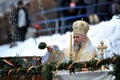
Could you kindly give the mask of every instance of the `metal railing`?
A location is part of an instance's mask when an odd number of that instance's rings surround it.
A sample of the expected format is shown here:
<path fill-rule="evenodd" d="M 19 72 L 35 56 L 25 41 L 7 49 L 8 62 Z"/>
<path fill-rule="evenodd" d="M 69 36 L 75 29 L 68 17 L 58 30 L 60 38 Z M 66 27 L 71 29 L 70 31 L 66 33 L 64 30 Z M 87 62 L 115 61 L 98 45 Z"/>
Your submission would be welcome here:
<path fill-rule="evenodd" d="M 61 33 L 63 33 L 65 28 L 66 29 L 70 28 L 70 26 L 69 25 L 65 25 L 64 22 L 64 21 L 73 20 L 71 19 L 81 18 L 88 17 L 88 16 L 87 12 L 86 14 L 80 14 L 73 16 L 61 17 L 53 19 L 44 20 L 35 22 L 33 22 L 33 18 L 38 17 L 36 16 L 43 15 L 49 13 L 61 11 L 68 10 L 71 8 L 69 7 L 59 7 L 61 8 L 57 8 L 49 10 L 44 10 L 35 14 L 30 17 L 30 19 L 33 27 L 35 23 L 36 24 L 41 24 L 39 25 L 47 23 L 52 23 L 59 24 L 60 21 L 61 23 L 61 25 L 59 26 L 56 25 L 55 27 L 49 28 L 40 29 L 39 31 L 42 32 L 46 32 L 51 31 L 58 32 L 58 30 L 61 30 L 60 34 Z M 93 5 L 83 6 L 77 6 L 72 8 L 75 9 L 80 9 L 87 8 L 85 9 L 92 7 L 90 8 L 95 8 L 97 6 L 109 5 L 113 3 L 109 2 L 103 2 L 105 3 L 91 4 Z M 97 13 L 93 12 L 99 16 L 104 16 L 108 14 L 105 12 L 99 12 Z"/>

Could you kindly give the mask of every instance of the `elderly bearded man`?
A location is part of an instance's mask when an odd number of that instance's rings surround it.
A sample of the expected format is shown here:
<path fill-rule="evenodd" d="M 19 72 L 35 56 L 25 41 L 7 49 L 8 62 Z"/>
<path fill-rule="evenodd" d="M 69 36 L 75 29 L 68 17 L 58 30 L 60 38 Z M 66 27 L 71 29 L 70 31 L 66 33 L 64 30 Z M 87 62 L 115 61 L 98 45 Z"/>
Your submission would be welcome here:
<path fill-rule="evenodd" d="M 87 36 L 87 33 L 89 29 L 89 24 L 87 22 L 80 20 L 79 21 L 75 21 L 73 24 L 73 36 L 74 42 L 72 56 L 72 60 L 75 62 L 83 61 L 87 61 L 93 59 L 95 57 L 96 53 L 96 52 L 92 45 L 91 44 L 91 43 Z M 65 49 L 62 51 L 60 51 L 58 46 L 56 45 L 52 45 L 54 46 L 48 46 L 47 48 L 48 52 L 43 56 L 41 61 L 43 64 L 48 63 L 52 61 L 59 62 L 59 63 L 64 62 L 66 62 L 70 60 L 70 51 L 69 49 Z"/>
<path fill-rule="evenodd" d="M 74 42 L 73 46 L 72 59 L 74 62 L 85 61 L 91 60 L 91 59 L 95 58 L 96 54 L 96 51 L 93 47 L 90 41 L 87 36 L 87 33 L 89 29 L 89 24 L 86 22 L 82 20 L 77 20 L 79 21 L 75 21 L 72 26 L 73 30 L 73 38 Z M 66 50 L 66 49 L 62 52 L 64 52 L 65 55 L 66 53 L 66 57 L 69 62 L 70 59 L 70 54 L 69 56 L 70 52 L 69 51 L 71 50 Z"/>

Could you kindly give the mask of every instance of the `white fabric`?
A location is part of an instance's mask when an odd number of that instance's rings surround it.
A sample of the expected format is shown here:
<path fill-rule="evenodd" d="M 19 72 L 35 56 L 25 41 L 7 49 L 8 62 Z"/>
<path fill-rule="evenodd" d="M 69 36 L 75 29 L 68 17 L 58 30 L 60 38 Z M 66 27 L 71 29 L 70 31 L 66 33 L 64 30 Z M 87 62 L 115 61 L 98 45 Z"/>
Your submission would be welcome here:
<path fill-rule="evenodd" d="M 110 71 L 89 71 L 79 72 L 75 72 L 75 74 L 73 73 L 71 74 L 67 71 L 58 71 L 57 76 L 56 74 L 55 80 L 114 80 L 114 77 L 112 75 L 108 75 L 108 72 Z"/>
<path fill-rule="evenodd" d="M 57 55 L 53 57 L 52 55 L 52 60 L 49 61 L 57 61 L 59 58 L 61 53 L 58 46 L 56 45 L 51 46 L 53 47 L 53 48 L 52 52 L 48 52 L 43 56 L 41 61 L 43 65 L 44 64 L 48 61 L 47 60 L 51 57 L 51 54 L 54 55 L 56 54 Z"/>
<path fill-rule="evenodd" d="M 50 53 L 48 51 L 42 58 L 41 62 L 43 63 L 41 64 L 45 64 L 45 62 L 49 59 L 50 55 Z"/>
<path fill-rule="evenodd" d="M 82 52 L 81 54 L 80 52 L 80 60 L 78 61 L 88 61 L 92 59 L 93 57 L 94 55 L 95 57 L 94 53 L 95 47 L 94 49 L 89 39 L 83 51 Z"/>
<path fill-rule="evenodd" d="M 20 28 L 25 26 L 26 24 L 26 18 L 25 11 L 22 9 L 20 9 L 18 15 L 18 27 Z"/>
<path fill-rule="evenodd" d="M 95 49 L 92 45 L 89 39 L 86 44 L 84 49 L 83 50 L 81 54 L 80 52 L 80 57 L 79 61 L 87 61 L 91 59 L 95 56 L 94 51 Z M 66 60 L 69 61 L 70 59 L 70 50 L 68 49 L 64 49 L 63 52 L 65 55 Z M 75 52 L 73 50 L 73 55 L 75 55 Z M 78 57 L 78 56 L 77 55 L 77 57 Z"/>

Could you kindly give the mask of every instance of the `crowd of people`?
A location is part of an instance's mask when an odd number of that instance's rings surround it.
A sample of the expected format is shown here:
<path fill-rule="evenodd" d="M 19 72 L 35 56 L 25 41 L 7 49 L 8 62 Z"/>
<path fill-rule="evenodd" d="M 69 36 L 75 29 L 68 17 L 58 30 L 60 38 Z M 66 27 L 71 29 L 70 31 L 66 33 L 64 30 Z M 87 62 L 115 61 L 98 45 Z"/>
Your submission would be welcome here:
<path fill-rule="evenodd" d="M 103 20 L 107 20 L 111 19 L 113 14 L 112 13 L 112 8 L 111 3 L 112 5 L 113 0 L 56 0 L 58 7 L 58 8 L 63 7 L 68 7 L 64 10 L 59 12 L 59 16 L 61 19 L 61 17 L 65 18 L 67 17 L 72 18 L 68 20 L 64 20 L 60 22 L 60 26 L 70 25 L 69 26 L 71 25 L 72 21 L 73 22 L 80 18 L 80 17 L 73 18 L 73 16 L 81 16 L 85 14 L 87 15 L 82 17 L 82 18 L 90 24 L 96 24 Z M 80 8 L 76 8 L 74 7 L 79 7 L 77 6 L 83 6 Z M 63 30 L 62 33 L 66 32 L 66 30 Z M 69 28 L 70 32 L 72 30 L 70 26 L 70 29 Z M 109 4 L 105 4 L 103 3 L 108 3 L 109 1 Z M 69 10 L 68 8 L 69 6 Z M 96 5 L 97 4 L 99 5 Z M 103 14 L 100 14 L 101 13 Z"/>
<path fill-rule="evenodd" d="M 16 41 L 24 41 L 25 39 L 25 38 L 27 31 L 28 26 L 29 28 L 30 21 L 29 21 L 27 9 L 24 5 L 22 1 L 20 1 L 17 3 L 17 7 L 13 4 L 10 5 L 10 7 L 11 11 L 9 20 L 10 26 L 10 31 L 11 29 L 9 37 L 10 47 L 12 47 L 16 45 Z"/>
<path fill-rule="evenodd" d="M 65 10 L 61 12 L 60 16 L 64 16 L 63 17 L 76 15 L 87 14 L 88 15 L 96 13 L 109 13 L 109 16 L 108 14 L 105 16 L 97 16 L 101 19 L 99 20 L 107 20 L 111 18 L 112 12 L 112 8 L 111 4 L 113 3 L 113 0 L 61 0 L 63 1 L 59 0 L 56 0 L 56 1 L 58 5 L 58 7 L 70 7 L 70 9 L 69 10 Z M 77 6 L 87 6 L 89 7 L 85 8 L 84 7 L 79 9 L 79 8 L 74 9 L 74 7 L 76 7 Z M 88 22 L 89 22 L 88 18 L 84 17 L 86 18 L 84 20 Z M 95 5 L 93 4 L 100 4 L 98 5 L 92 6 L 90 5 Z M 109 1 L 109 4 L 105 4 L 103 3 L 108 3 Z"/>

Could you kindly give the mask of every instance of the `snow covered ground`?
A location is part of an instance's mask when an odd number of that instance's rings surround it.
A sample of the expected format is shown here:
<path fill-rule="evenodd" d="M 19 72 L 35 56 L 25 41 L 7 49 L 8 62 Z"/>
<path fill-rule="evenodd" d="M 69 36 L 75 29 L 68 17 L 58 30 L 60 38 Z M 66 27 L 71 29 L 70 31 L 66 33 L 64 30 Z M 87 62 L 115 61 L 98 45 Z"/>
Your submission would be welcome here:
<path fill-rule="evenodd" d="M 49 45 L 54 45 L 52 44 L 58 45 L 61 50 L 62 50 L 69 47 L 70 39 L 69 41 L 70 37 L 70 34 L 73 32 L 66 32 L 66 33 L 62 35 L 60 34 L 55 34 L 51 36 L 39 36 L 39 37 L 34 39 L 33 37 L 32 39 L 32 37 L 28 39 L 23 42 L 17 42 L 17 46 L 13 47 L 14 48 L 9 48 L 9 45 L 8 44 L 2 45 L 0 47 L 0 55 L 1 57 L 12 56 L 19 56 L 17 55 L 22 56 L 43 56 L 45 54 L 46 50 L 47 49 L 43 50 L 38 49 L 38 46 L 39 42 L 46 42 L 48 46 Z M 108 47 L 105 54 L 107 54 L 104 56 L 108 57 L 112 56 L 112 54 L 113 52 L 119 54 L 120 54 L 120 18 L 119 20 L 118 16 L 113 16 L 113 18 L 111 20 L 107 21 L 103 21 L 96 25 L 90 25 L 90 29 L 88 33 L 88 37 L 89 37 L 92 43 L 95 48 L 99 45 L 101 40 L 103 40 Z"/>

